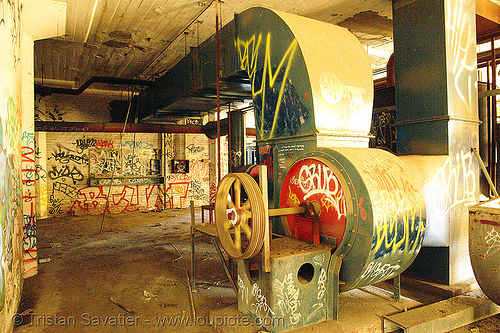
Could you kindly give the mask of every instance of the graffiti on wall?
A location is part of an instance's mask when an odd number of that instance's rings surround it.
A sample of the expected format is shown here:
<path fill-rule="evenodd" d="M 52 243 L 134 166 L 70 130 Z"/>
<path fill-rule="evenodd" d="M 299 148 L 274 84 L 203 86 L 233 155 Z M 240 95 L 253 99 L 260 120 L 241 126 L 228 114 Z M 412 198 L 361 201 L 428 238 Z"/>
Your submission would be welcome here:
<path fill-rule="evenodd" d="M 154 157 L 154 150 L 144 149 L 140 151 L 128 148 L 124 148 L 122 149 L 96 149 L 90 151 L 90 175 L 93 177 L 109 177 L 112 175 L 116 177 L 144 176 L 151 174 L 150 169 L 150 162 Z"/>
<path fill-rule="evenodd" d="M 42 112 L 38 107 L 34 110 L 36 111 L 35 116 L 36 120 L 38 121 L 42 120 L 40 116 L 44 116 L 46 120 L 50 120 L 54 122 L 58 121 L 60 122 L 64 121 L 63 116 L 68 112 L 64 112 L 58 109 L 58 107 L 56 104 L 51 110 L 49 109 L 44 112 Z"/>
<path fill-rule="evenodd" d="M 28 277 L 36 274 L 37 268 L 37 257 L 36 226 L 37 216 L 35 208 L 36 192 L 35 183 L 37 178 L 36 175 L 35 160 L 34 137 L 34 132 L 23 131 L 22 135 L 21 162 L 21 176 L 23 187 L 23 193 L 22 197 L 23 205 L 23 250 L 24 272 L 24 276 Z"/>
<path fill-rule="evenodd" d="M 3 131 L 2 120 L 0 117 L 0 242 L 1 240 L 0 247 L 0 310 L 3 310 L 5 296 L 4 292 L 5 278 L 4 263 L 7 263 L 7 249 L 9 245 L 7 241 L 7 232 L 9 227 L 7 223 L 8 208 L 7 195 L 8 188 L 6 186 L 7 162 L 6 152 L 3 148 Z"/>
<path fill-rule="evenodd" d="M 452 104 L 452 111 L 463 110 L 468 116 L 473 116 L 476 109 L 477 101 L 477 96 L 471 90 L 472 87 L 477 92 L 472 83 L 477 81 L 477 70 L 476 66 L 477 60 L 475 44 L 476 36 L 473 26 L 475 9 L 473 2 L 463 1 L 451 1 L 449 0 L 445 2 L 446 6 L 446 12 L 451 14 L 446 15 L 447 51 L 451 54 L 448 75 L 448 80 L 452 94 L 449 93 L 448 97 Z"/>
<path fill-rule="evenodd" d="M 432 185 L 434 194 L 434 199 L 432 203 L 434 210 L 439 216 L 443 217 L 452 209 L 462 204 L 471 204 L 475 202 L 475 198 L 478 187 L 476 176 L 477 163 L 474 154 L 470 151 L 460 150 L 454 154 L 450 154 L 445 163 L 435 174 Z"/>
<path fill-rule="evenodd" d="M 8 97 L 6 103 L 5 107 L 7 111 L 5 119 L 0 117 L 0 236 L 1 240 L 0 247 L 0 311 L 3 309 L 5 300 L 5 285 L 6 277 L 11 274 L 14 268 L 14 256 L 21 256 L 21 238 L 29 242 L 29 232 L 25 232 L 23 235 L 15 230 L 16 226 L 21 225 L 22 211 L 22 205 L 21 158 L 21 134 L 19 130 L 21 123 L 20 111 L 16 106 L 12 97 Z M 4 5 L 0 3 L 0 8 Z M 25 159 L 29 159 L 26 155 Z"/>
<path fill-rule="evenodd" d="M 396 129 L 396 118 L 395 120 L 396 114 L 395 110 L 390 111 L 374 112 L 373 111 L 371 127 L 370 133 L 374 136 L 370 138 L 369 145 L 371 148 L 375 148 L 384 149 L 390 151 L 395 154 L 397 152 Z"/>
<path fill-rule="evenodd" d="M 302 318 L 302 314 L 299 309 L 300 304 L 301 306 L 300 290 L 295 284 L 293 274 L 289 273 L 290 274 L 285 275 L 282 280 L 276 278 L 274 282 L 276 286 L 276 290 L 277 306 L 281 313 L 283 317 L 288 316 L 289 321 L 292 325 L 296 325 Z"/>
<path fill-rule="evenodd" d="M 75 151 L 60 144 L 57 144 L 57 150 L 51 153 L 53 159 L 57 162 L 64 164 L 68 164 L 69 162 L 73 162 L 77 164 L 84 165 L 88 165 L 89 159 L 87 154 Z"/>
<path fill-rule="evenodd" d="M 101 214 L 106 206 L 106 200 L 110 199 L 105 212 L 118 213 L 135 211 L 158 210 L 188 206 L 190 200 L 196 200 L 196 204 L 208 202 L 210 194 L 209 177 L 208 141 L 205 136 L 195 135 L 186 137 L 185 154 L 189 154 L 190 166 L 189 173 L 158 175 L 159 168 L 151 163 L 161 154 L 160 150 L 154 148 L 159 136 L 149 140 L 147 136 L 142 136 L 140 140 L 130 140 L 125 138 L 119 142 L 113 134 L 77 134 L 70 140 L 54 139 L 64 134 L 48 134 L 49 147 L 47 151 L 47 170 L 36 164 L 33 177 L 47 181 L 47 210 L 50 215 L 73 214 Z M 175 153 L 175 141 L 172 134 L 164 134 L 165 155 L 173 157 Z M 108 187 L 112 182 L 112 188 L 108 196 Z M 156 170 L 153 175 L 152 168 Z"/>

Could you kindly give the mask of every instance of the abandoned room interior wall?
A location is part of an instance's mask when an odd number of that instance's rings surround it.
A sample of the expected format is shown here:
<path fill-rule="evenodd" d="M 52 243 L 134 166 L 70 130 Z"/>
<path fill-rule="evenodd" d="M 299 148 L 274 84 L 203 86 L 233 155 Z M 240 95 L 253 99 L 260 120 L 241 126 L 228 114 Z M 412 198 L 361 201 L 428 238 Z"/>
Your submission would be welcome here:
<path fill-rule="evenodd" d="M 19 303 L 22 284 L 23 268 L 23 218 L 21 167 L 22 125 L 23 113 L 33 110 L 23 110 L 22 95 L 24 57 L 22 55 L 23 40 L 30 37 L 21 34 L 21 2 L 17 0 L 0 2 L 0 44 L 2 48 L 0 55 L 0 115 L 0 332 L 10 332 L 12 328 L 12 317 L 16 311 Z"/>
<path fill-rule="evenodd" d="M 118 133 L 72 132 L 70 128 L 65 128 L 65 132 L 37 132 L 35 137 L 36 177 L 40 194 L 39 216 L 43 218 L 53 216 L 112 213 L 157 210 L 188 207 L 191 200 L 198 206 L 209 203 L 216 190 L 216 186 L 211 180 L 216 173 L 216 163 L 210 160 L 210 153 L 215 147 L 215 140 L 210 140 L 203 134 L 155 133 Z M 44 121 L 65 122 L 109 122 L 110 118 L 108 109 L 109 97 L 94 91 L 77 96 L 63 95 L 37 96 L 35 103 L 35 119 Z M 227 143 L 224 138 L 221 144 L 223 150 L 227 155 Z M 189 169 L 184 169 L 184 161 L 189 161 Z M 227 156 L 222 163 L 227 164 Z M 110 190 L 111 177 L 113 184 Z"/>

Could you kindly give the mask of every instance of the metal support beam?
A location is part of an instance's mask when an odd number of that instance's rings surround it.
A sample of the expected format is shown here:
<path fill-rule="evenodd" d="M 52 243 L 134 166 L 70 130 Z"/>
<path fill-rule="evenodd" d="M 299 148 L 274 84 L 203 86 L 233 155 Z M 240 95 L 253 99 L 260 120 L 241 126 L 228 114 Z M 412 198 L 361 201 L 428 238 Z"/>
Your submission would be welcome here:
<path fill-rule="evenodd" d="M 194 201 L 192 200 L 190 201 L 191 219 L 191 225 L 190 229 L 191 237 L 191 263 L 190 261 L 191 275 L 190 280 L 189 282 L 191 286 L 191 288 L 194 288 L 195 284 L 195 228 L 195 218 L 194 205 Z"/>
<path fill-rule="evenodd" d="M 246 136 L 245 125 L 245 113 L 240 111 L 231 111 L 230 115 L 229 144 L 231 151 L 229 152 L 230 156 L 230 172 L 233 172 L 239 168 L 245 165 L 245 140 Z"/>
<path fill-rule="evenodd" d="M 398 275 L 394 277 L 393 282 L 393 299 L 398 302 L 400 301 L 401 297 L 401 280 L 400 275 Z"/>
<path fill-rule="evenodd" d="M 154 81 L 113 77 L 97 76 L 93 76 L 83 83 L 80 87 L 75 89 L 71 88 L 65 88 L 44 86 L 35 84 L 35 93 L 42 95 L 49 95 L 54 93 L 61 94 L 78 95 L 82 93 L 89 87 L 94 83 L 98 83 L 117 84 L 135 86 L 149 86 L 153 85 Z"/>
<path fill-rule="evenodd" d="M 464 296 L 458 296 L 443 301 L 420 307 L 404 312 L 388 316 L 383 316 L 384 332 L 402 332 L 410 333 L 445 332 L 450 331 L 496 314 L 500 312 L 500 307 L 489 300 L 484 298 Z"/>
<path fill-rule="evenodd" d="M 327 319 L 334 319 L 336 322 L 338 319 L 338 307 L 339 303 L 340 283 L 341 283 L 339 278 L 341 265 L 342 265 L 342 257 L 333 255 L 330 257 L 330 261 L 328 269 L 329 273 L 328 275 L 332 278 L 328 282 L 328 287 L 330 291 L 328 294 L 331 295 L 327 301 Z"/>
<path fill-rule="evenodd" d="M 128 123 L 125 127 L 123 123 L 98 123 L 76 122 L 57 122 L 37 121 L 35 124 L 35 131 L 40 132 L 90 132 L 137 133 L 197 133 L 204 134 L 204 127 L 201 125 L 187 125 L 165 124 L 138 124 Z"/>
<path fill-rule="evenodd" d="M 235 292 L 236 296 L 238 295 L 238 290 L 235 282 L 230 272 L 229 267 L 229 266 L 226 261 L 220 248 L 217 237 L 211 237 L 212 241 L 213 244 L 218 254 L 222 264 L 225 272 Z"/>

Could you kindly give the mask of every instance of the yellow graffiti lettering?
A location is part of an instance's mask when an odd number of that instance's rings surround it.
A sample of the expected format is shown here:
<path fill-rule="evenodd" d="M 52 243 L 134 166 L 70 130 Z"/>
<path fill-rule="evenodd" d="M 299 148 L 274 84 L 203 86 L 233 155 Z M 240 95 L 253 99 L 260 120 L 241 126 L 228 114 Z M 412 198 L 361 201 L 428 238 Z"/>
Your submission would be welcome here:
<path fill-rule="evenodd" d="M 262 95 L 261 110 L 264 112 L 266 97 L 266 92 L 268 88 L 273 88 L 278 79 L 280 73 L 284 68 L 284 74 L 280 81 L 281 83 L 278 95 L 277 102 L 275 106 L 273 123 L 270 133 L 271 138 L 274 134 L 278 121 L 278 112 L 280 108 L 285 89 L 285 85 L 290 71 L 292 61 L 298 45 L 297 40 L 293 40 L 284 54 L 279 64 L 274 70 L 271 61 L 271 35 L 269 32 L 266 37 L 266 41 L 262 79 L 259 88 L 255 84 L 259 51 L 262 41 L 262 34 L 259 34 L 258 38 L 254 35 L 247 41 L 243 41 L 238 38 L 236 42 L 237 49 L 240 65 L 240 69 L 247 72 L 252 83 L 252 95 L 254 99 L 257 95 Z M 261 122 L 259 132 L 263 133 L 264 122 Z"/>
<path fill-rule="evenodd" d="M 288 187 L 289 191 L 289 198 L 293 201 L 295 206 L 299 206 L 300 202 L 296 194 L 291 192 L 291 188 L 290 186 Z"/>
<path fill-rule="evenodd" d="M 414 208 L 407 210 L 403 213 L 403 235 L 398 235 L 398 212 L 394 212 L 377 217 L 376 230 L 377 239 L 375 247 L 375 251 L 382 249 L 384 249 L 390 253 L 394 253 L 400 249 L 404 244 L 404 253 L 407 254 L 414 253 L 419 242 L 418 241 L 414 241 L 413 245 L 410 245 L 410 236 L 416 232 L 414 239 L 417 240 L 422 237 L 425 229 L 424 223 L 421 218 L 421 207 L 417 204 Z"/>
<path fill-rule="evenodd" d="M 321 199 L 322 206 L 325 207 L 327 212 L 329 212 L 329 209 L 334 206 L 333 205 L 331 201 L 325 196 L 324 195 Z"/>

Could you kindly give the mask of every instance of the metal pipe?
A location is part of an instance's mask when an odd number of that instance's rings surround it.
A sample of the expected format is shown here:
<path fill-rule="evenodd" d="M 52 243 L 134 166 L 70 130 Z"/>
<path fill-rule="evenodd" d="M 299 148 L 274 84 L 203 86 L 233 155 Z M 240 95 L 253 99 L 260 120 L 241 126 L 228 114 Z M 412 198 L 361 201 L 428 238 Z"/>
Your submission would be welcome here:
<path fill-rule="evenodd" d="M 44 95 L 49 95 L 55 93 L 59 94 L 78 95 L 84 92 L 88 87 L 94 83 L 106 83 L 110 84 L 133 85 L 150 86 L 155 82 L 153 81 L 143 80 L 112 77 L 100 76 L 92 76 L 78 88 L 74 89 L 73 88 L 69 88 L 51 87 L 35 84 L 35 94 Z"/>
<path fill-rule="evenodd" d="M 486 101 L 486 118 L 488 119 L 487 126 L 487 152 L 488 150 L 487 159 L 488 157 L 487 164 L 488 172 L 491 173 L 492 167 L 492 158 L 491 143 L 493 138 L 492 137 L 492 123 L 491 104 L 491 100 L 488 98 Z M 492 90 L 492 89 L 490 81 L 490 61 L 487 61 L 486 79 L 487 83 L 486 81 L 487 90 Z"/>
<path fill-rule="evenodd" d="M 301 214 L 305 212 L 305 208 L 303 207 L 288 207 L 286 208 L 281 208 L 273 209 L 269 209 L 268 213 L 269 217 L 286 215 Z"/>
<path fill-rule="evenodd" d="M 217 180 L 220 184 L 221 176 L 221 162 L 220 164 L 221 156 L 220 129 L 220 47 L 219 24 L 219 17 L 218 8 L 219 4 L 218 1 L 220 0 L 215 0 L 215 8 L 216 16 L 215 20 L 216 26 L 215 36 L 216 40 L 216 94 L 217 116 L 217 144 L 218 148 L 217 165 Z"/>
<path fill-rule="evenodd" d="M 187 133 L 204 134 L 204 126 L 200 125 L 188 125 L 166 124 L 138 124 L 130 123 L 126 124 L 122 123 L 98 123 L 76 122 L 59 122 L 37 121 L 35 123 L 35 131 L 46 132 L 107 132 L 120 133 L 125 127 L 125 132 L 132 133 Z"/>
<path fill-rule="evenodd" d="M 493 96 L 500 95 L 500 89 L 491 89 L 493 90 L 489 90 L 478 92 L 478 98 L 483 98 Z"/>
<path fill-rule="evenodd" d="M 235 166 L 233 162 L 232 140 L 232 136 L 230 134 L 227 139 L 228 143 L 228 172 L 231 173 L 233 172 L 233 169 L 235 169 Z M 229 104 L 228 107 L 228 112 L 227 116 L 228 120 L 228 129 L 231 129 L 231 104 Z"/>
<path fill-rule="evenodd" d="M 218 254 L 226 274 L 228 277 L 232 287 L 235 292 L 236 295 L 238 295 L 238 290 L 237 286 L 232 277 L 227 264 L 225 260 L 222 252 L 218 243 L 217 237 L 212 237 L 212 242 Z"/>
<path fill-rule="evenodd" d="M 497 114 L 496 96 L 492 96 L 491 100 L 492 100 L 491 104 L 492 110 L 492 119 L 493 140 L 491 141 L 492 149 L 492 161 L 493 161 L 491 173 L 493 183 L 496 184 L 497 182 L 497 151 L 498 143 L 497 145 L 498 137 Z M 492 88 L 496 90 L 496 78 L 497 74 L 496 69 L 496 63 L 495 40 L 493 37 L 491 40 L 491 54 L 492 62 L 491 60 L 492 72 Z"/>
<path fill-rule="evenodd" d="M 178 250 L 172 243 L 168 243 L 167 245 L 171 245 L 178 255 L 178 257 L 172 260 L 172 263 L 173 267 L 183 270 L 186 273 L 187 283 L 189 291 L 190 304 L 192 313 L 192 317 L 193 323 L 196 319 L 196 313 L 194 301 L 192 294 L 193 294 L 190 282 L 188 270 L 180 266 L 177 266 L 176 263 L 179 260 L 183 258 L 179 251 Z"/>
<path fill-rule="evenodd" d="M 190 229 L 191 235 L 191 278 L 190 280 L 191 288 L 194 288 L 195 282 L 195 229 L 194 231 L 195 225 L 195 221 L 194 200 L 190 200 L 191 220 L 191 225 Z"/>
<path fill-rule="evenodd" d="M 155 61 L 167 50 L 167 48 L 171 46 L 177 39 L 180 36 L 195 22 L 199 19 L 200 16 L 204 14 L 215 0 L 211 0 L 211 2 L 210 3 L 206 5 L 205 9 L 204 9 L 181 30 L 157 55 L 150 61 L 138 76 L 139 77 L 144 74 Z M 150 78 L 153 76 L 151 74 Z"/>
<path fill-rule="evenodd" d="M 471 148 L 471 149 L 476 156 L 478 160 L 480 167 L 484 174 L 490 187 L 490 188 L 495 196 L 496 197 L 500 196 L 499 195 L 493 182 L 480 155 L 479 154 L 478 150 L 475 148 Z"/>

